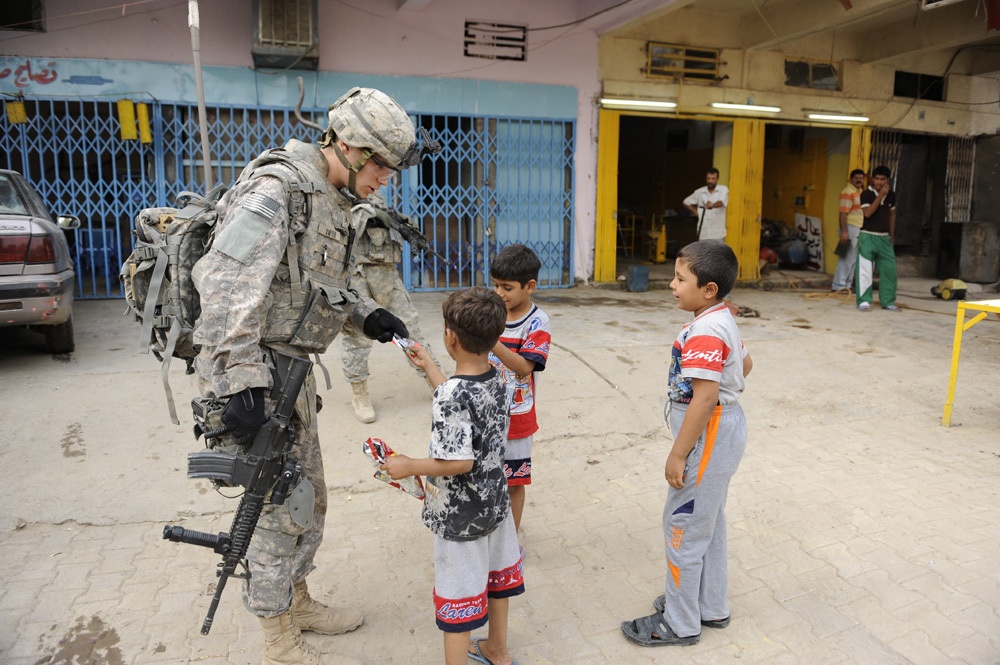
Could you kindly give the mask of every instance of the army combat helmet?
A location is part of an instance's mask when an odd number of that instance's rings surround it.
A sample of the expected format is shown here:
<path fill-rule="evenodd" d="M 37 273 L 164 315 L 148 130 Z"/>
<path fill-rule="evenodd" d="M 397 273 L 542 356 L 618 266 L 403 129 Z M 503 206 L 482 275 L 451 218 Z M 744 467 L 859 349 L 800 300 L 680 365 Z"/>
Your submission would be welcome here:
<path fill-rule="evenodd" d="M 420 129 L 424 145 L 418 145 L 412 122 L 403 108 L 389 96 L 377 89 L 356 87 L 350 90 L 330 106 L 328 112 L 329 124 L 321 142 L 322 146 L 332 145 L 340 161 L 349 171 L 349 188 L 353 193 L 357 175 L 374 153 L 389 165 L 398 170 L 409 168 L 419 163 L 424 153 L 440 151 L 440 146 L 430 138 L 426 130 Z M 349 146 L 362 149 L 362 157 L 351 164 L 334 142 L 339 139 Z"/>

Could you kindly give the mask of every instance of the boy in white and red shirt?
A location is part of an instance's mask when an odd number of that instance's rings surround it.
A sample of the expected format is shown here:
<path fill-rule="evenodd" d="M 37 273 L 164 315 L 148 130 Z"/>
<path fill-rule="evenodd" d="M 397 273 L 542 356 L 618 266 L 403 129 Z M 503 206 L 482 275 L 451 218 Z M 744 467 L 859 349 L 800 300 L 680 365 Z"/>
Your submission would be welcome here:
<path fill-rule="evenodd" d="M 670 285 L 679 309 L 694 312 L 695 318 L 683 328 L 672 346 L 666 418 L 675 440 L 665 463 L 665 477 L 670 487 L 663 515 L 667 571 L 665 595 L 654 599 L 655 614 L 620 624 L 627 639 L 643 646 L 688 645 L 699 642 L 702 627 L 723 628 L 729 624 L 727 543 L 724 509 L 730 481 L 738 467 L 746 447 L 747 433 L 745 417 L 737 401 L 744 388 L 744 380 L 753 363 L 743 344 L 738 327 L 722 297 L 734 287 L 738 266 L 734 251 L 722 242 L 702 241 L 685 246 L 677 256 L 674 279 Z"/>
<path fill-rule="evenodd" d="M 536 388 L 535 373 L 545 369 L 549 353 L 551 334 L 549 317 L 530 300 L 536 286 L 541 263 L 536 254 L 523 244 L 514 244 L 503 249 L 492 262 L 490 270 L 495 292 L 504 300 L 507 310 L 507 325 L 489 359 L 506 380 L 510 397 L 510 427 L 505 455 L 505 469 L 515 527 L 519 528 L 525 500 L 525 488 L 531 481 L 531 454 L 533 435 L 538 429 L 536 414 Z"/>

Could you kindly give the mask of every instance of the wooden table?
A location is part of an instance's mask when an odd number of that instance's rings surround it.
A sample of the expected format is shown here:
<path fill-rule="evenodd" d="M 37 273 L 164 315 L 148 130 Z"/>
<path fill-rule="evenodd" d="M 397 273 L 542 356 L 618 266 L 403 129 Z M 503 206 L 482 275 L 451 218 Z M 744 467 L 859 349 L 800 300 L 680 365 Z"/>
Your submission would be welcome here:
<path fill-rule="evenodd" d="M 995 300 L 975 301 L 958 301 L 949 384 L 942 420 L 942 426 L 950 427 L 951 416 L 957 380 L 958 369 L 963 333 L 987 317 L 991 312 L 1000 315 L 1000 299 Z M 965 321 L 966 311 L 979 312 L 969 320 Z"/>

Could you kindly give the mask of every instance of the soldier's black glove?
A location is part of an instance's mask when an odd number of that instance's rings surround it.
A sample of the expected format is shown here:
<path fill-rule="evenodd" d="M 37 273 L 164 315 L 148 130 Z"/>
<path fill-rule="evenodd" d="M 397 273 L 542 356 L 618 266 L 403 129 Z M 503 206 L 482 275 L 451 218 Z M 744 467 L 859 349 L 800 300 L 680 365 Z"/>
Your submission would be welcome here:
<path fill-rule="evenodd" d="M 409 334 L 407 329 L 401 320 L 383 308 L 378 308 L 365 319 L 363 326 L 363 332 L 369 338 L 384 343 L 391 341 L 394 334 L 404 338 L 408 338 Z"/>
<path fill-rule="evenodd" d="M 223 410 L 220 417 L 223 424 L 234 438 L 238 445 L 248 445 L 252 443 L 257 433 L 265 420 L 264 394 L 266 389 L 262 387 L 245 388 L 239 393 L 232 395 Z"/>

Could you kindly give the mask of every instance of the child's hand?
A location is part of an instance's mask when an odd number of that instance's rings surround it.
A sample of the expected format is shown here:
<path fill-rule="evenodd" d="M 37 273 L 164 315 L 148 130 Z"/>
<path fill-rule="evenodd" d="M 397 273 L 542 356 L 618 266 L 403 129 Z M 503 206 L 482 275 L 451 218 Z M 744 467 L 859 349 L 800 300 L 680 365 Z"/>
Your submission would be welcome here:
<path fill-rule="evenodd" d="M 380 470 L 386 471 L 393 480 L 399 480 L 414 475 L 410 470 L 410 464 L 413 460 L 406 455 L 393 454 L 387 458 L 383 464 L 379 466 Z"/>
<path fill-rule="evenodd" d="M 428 350 L 417 342 L 413 342 L 408 352 L 408 356 L 411 363 L 420 368 L 426 370 L 427 367 L 434 364 L 433 360 Z"/>
<path fill-rule="evenodd" d="M 686 462 L 686 458 L 681 456 L 675 455 L 672 452 L 668 457 L 665 466 L 665 478 L 670 486 L 675 489 L 680 489 L 684 487 L 684 473 Z"/>

